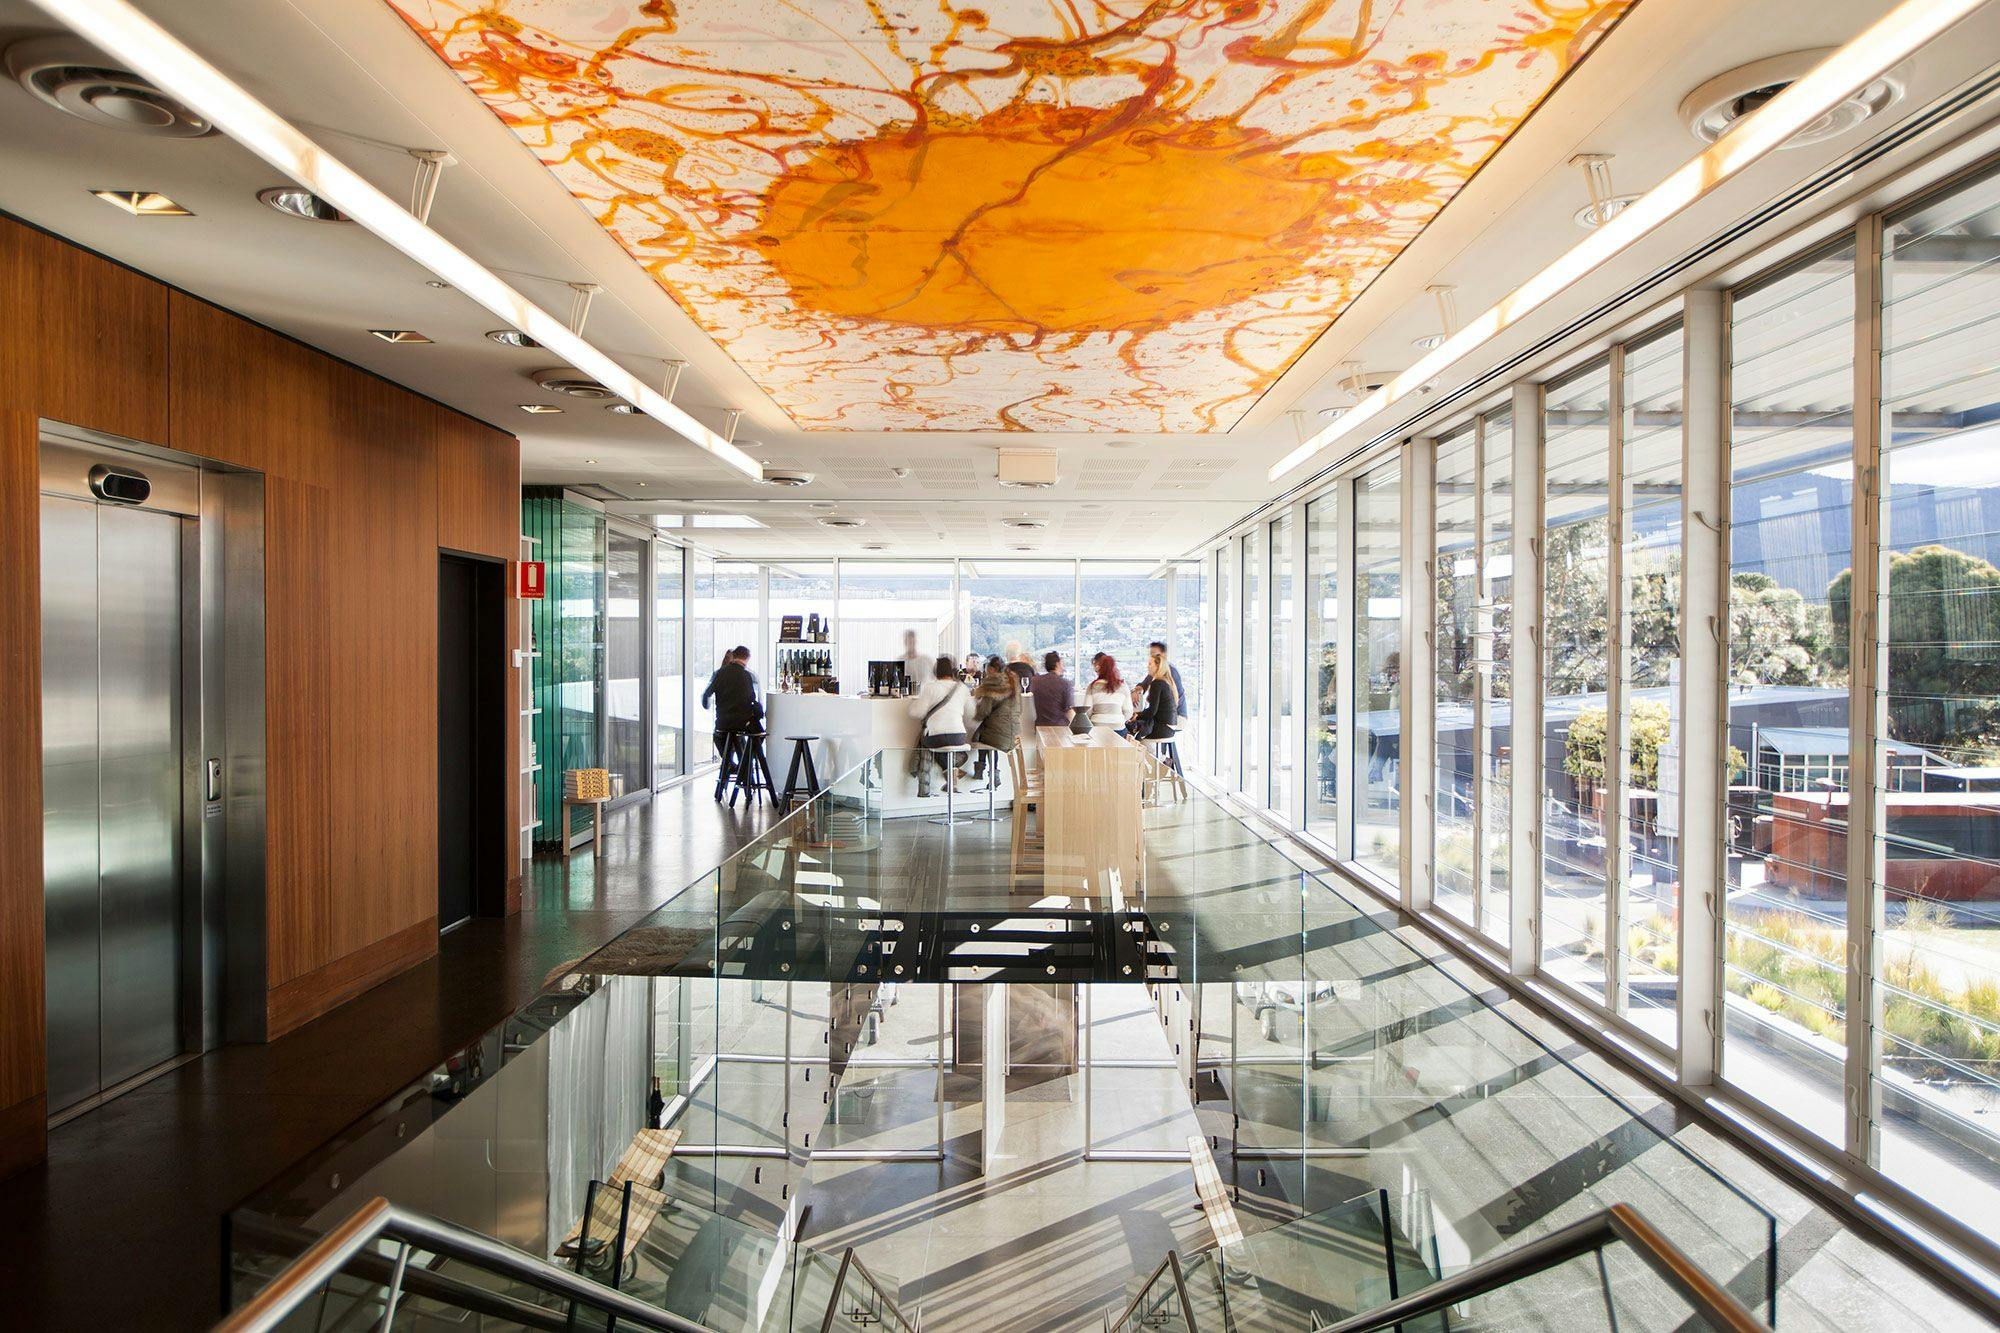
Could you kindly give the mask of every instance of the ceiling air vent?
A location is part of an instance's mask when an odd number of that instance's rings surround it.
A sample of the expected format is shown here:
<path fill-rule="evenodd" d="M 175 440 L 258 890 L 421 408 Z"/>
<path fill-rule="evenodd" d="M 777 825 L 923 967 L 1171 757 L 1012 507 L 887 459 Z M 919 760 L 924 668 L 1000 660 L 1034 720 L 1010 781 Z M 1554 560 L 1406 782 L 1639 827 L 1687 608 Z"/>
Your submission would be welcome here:
<path fill-rule="evenodd" d="M 1795 52 L 1754 61 L 1713 78 L 1688 94 L 1679 105 L 1679 114 L 1696 139 L 1711 144 L 1740 120 L 1754 113 L 1831 54 L 1830 48 Z M 1819 143 L 1850 131 L 1903 99 L 1908 85 L 1908 70 L 1900 65 L 1867 84 L 1786 141 L 1784 147 L 1799 147 Z"/>
<path fill-rule="evenodd" d="M 28 39 L 7 50 L 7 68 L 14 79 L 42 101 L 68 114 L 102 127 L 163 137 L 192 138 L 214 133 L 214 125 L 190 108 L 69 35 Z"/>
<path fill-rule="evenodd" d="M 760 479 L 764 484 L 783 487 L 801 487 L 811 484 L 814 479 L 814 474 L 799 469 L 764 466 Z"/>
<path fill-rule="evenodd" d="M 1040 531 L 1046 528 L 1047 524 L 1042 521 L 1024 517 L 1002 520 L 1003 526 L 1020 531 Z"/>
<path fill-rule="evenodd" d="M 601 384 L 568 368 L 553 368 L 534 372 L 531 377 L 537 385 L 546 391 L 591 401 L 607 401 L 615 399 L 617 395 Z"/>

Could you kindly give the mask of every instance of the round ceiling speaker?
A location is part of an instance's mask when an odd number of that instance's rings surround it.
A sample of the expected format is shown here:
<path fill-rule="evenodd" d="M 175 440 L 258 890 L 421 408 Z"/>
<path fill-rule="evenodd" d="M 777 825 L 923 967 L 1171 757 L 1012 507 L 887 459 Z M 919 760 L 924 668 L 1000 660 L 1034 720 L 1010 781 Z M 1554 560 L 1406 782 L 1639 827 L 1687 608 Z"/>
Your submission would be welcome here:
<path fill-rule="evenodd" d="M 1713 144 L 1738 121 L 1754 113 L 1831 54 L 1830 48 L 1795 52 L 1754 61 L 1714 77 L 1688 94 L 1679 105 L 1679 115 L 1697 140 Z M 1812 145 L 1846 133 L 1900 101 L 1908 89 L 1908 66 L 1899 66 L 1873 80 L 1788 139 L 1783 146 L 1788 148 Z"/>
<path fill-rule="evenodd" d="M 60 35 L 27 39 L 7 49 L 8 73 L 30 92 L 52 107 L 101 127 L 162 137 L 193 138 L 215 133 L 215 128 L 206 118 L 133 73 L 119 68 L 103 55 L 71 35 Z"/>
<path fill-rule="evenodd" d="M 534 372 L 531 377 L 537 385 L 546 391 L 589 401 L 610 401 L 618 396 L 603 385 L 570 369 L 557 367 Z"/>

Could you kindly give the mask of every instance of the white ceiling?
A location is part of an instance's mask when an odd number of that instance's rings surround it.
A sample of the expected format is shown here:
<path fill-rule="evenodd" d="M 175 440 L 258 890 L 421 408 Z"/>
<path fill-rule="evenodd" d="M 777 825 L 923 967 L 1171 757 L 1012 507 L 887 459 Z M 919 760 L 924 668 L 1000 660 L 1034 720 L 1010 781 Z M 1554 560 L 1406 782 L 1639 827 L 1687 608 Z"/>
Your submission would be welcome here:
<path fill-rule="evenodd" d="M 1401 370 L 1421 354 L 1411 341 L 1436 326 L 1427 283 L 1454 283 L 1461 318 L 1481 310 L 1582 236 L 1572 217 L 1585 200 L 1572 154 L 1610 152 L 1621 192 L 1645 189 L 1697 149 L 1675 112 L 1682 95 L 1722 70 L 1764 55 L 1843 42 L 1890 6 L 1865 0 L 1645 0 L 1235 428 L 1225 434 L 1099 437 L 995 433 L 821 433 L 797 431 L 394 14 L 372 0 L 141 0 L 139 6 L 394 197 L 407 194 L 414 166 L 404 148 L 447 148 L 459 161 L 446 171 L 431 223 L 559 316 L 568 310 L 570 281 L 601 283 L 585 336 L 642 376 L 671 356 L 690 363 L 676 400 L 719 430 L 730 408 L 744 413 L 737 440 L 759 459 L 816 473 L 812 487 L 780 491 L 750 483 L 649 420 L 572 402 L 561 416 L 527 416 L 517 404 L 555 401 L 527 377 L 553 364 L 545 353 L 504 349 L 481 337 L 496 321 L 357 228 L 294 222 L 254 201 L 278 175 L 224 139 L 160 140 L 95 128 L 55 113 L 9 82 L 0 90 L 0 208 L 519 434 L 526 482 L 601 483 L 633 499 L 614 510 L 750 512 L 763 527 L 701 532 L 701 543 L 724 553 L 792 556 L 881 546 L 894 555 L 1039 553 L 1155 559 L 1184 552 L 1280 490 L 1263 475 L 1325 407 L 1343 402 L 1339 363 L 1358 358 L 1370 373 Z M 1780 153 L 1451 374 L 1467 379 L 1782 190 L 1863 136 Z M 1905 114 L 1980 69 L 2000 45 L 2000 6 L 1991 6 L 1915 61 Z M 1051 492 L 1013 493 L 993 480 L 996 447 L 1054 449 L 1062 478 Z M 132 219 L 88 197 L 89 188 L 159 189 L 195 211 L 193 219 Z M 0 0 L 0 39 L 52 26 L 21 0 Z M 416 327 L 436 343 L 390 347 L 365 333 L 369 327 Z M 863 528 L 834 533 L 814 520 L 832 511 L 864 519 Z M 1049 524 L 1027 536 L 1001 523 L 1024 512 Z"/>

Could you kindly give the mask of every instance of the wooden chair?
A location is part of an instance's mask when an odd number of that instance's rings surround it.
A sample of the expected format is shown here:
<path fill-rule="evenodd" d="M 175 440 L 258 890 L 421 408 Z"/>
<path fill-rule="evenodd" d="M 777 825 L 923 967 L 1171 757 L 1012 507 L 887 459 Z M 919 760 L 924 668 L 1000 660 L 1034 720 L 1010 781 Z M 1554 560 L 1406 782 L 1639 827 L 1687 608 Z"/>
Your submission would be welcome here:
<path fill-rule="evenodd" d="M 624 1186 L 634 1185 L 627 1221 L 626 1247 L 620 1258 L 621 1264 L 668 1201 L 662 1192 L 666 1167 L 685 1131 L 676 1127 L 667 1129 L 642 1129 L 632 1140 L 606 1180 L 600 1183 L 585 1212 L 555 1251 L 556 1258 L 578 1258 L 587 1220 L 591 1239 L 606 1242 L 617 1234 L 620 1214 L 624 1207 Z M 633 1225 L 643 1212 L 643 1225 Z"/>
<path fill-rule="evenodd" d="M 1188 1139 L 1189 1150 L 1197 1196 L 1197 1207 L 1203 1212 L 1218 1246 L 1234 1245 L 1244 1241 L 1244 1235 L 1205 1136 L 1192 1134 Z"/>
<path fill-rule="evenodd" d="M 1022 741 L 1018 738 L 1009 754 L 1013 784 L 1012 809 L 1012 873 L 1018 877 L 1028 868 L 1024 864 L 1031 854 L 1039 857 L 1043 844 L 1045 826 L 1041 814 L 1043 791 L 1040 775 L 1028 767 Z M 1029 832 L 1030 815 L 1033 823 L 1033 834 Z"/>

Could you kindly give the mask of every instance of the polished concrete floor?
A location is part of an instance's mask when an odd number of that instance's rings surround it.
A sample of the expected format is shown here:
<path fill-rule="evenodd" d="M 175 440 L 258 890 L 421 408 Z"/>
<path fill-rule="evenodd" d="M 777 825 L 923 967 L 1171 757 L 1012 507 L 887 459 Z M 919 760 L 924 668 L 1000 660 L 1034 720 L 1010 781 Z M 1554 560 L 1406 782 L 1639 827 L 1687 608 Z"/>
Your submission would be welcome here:
<path fill-rule="evenodd" d="M 194 1329 L 207 1327 L 220 1313 L 222 1219 L 237 1203 L 532 998 L 550 972 L 595 950 L 760 832 L 771 820 L 764 806 L 730 812 L 711 801 L 709 784 L 699 780 L 610 815 L 603 854 L 583 849 L 568 861 L 536 860 L 518 917 L 471 921 L 443 936 L 437 956 L 276 1042 L 220 1048 L 53 1130 L 46 1163 L 0 1184 L 0 1321 L 13 1328 Z"/>

